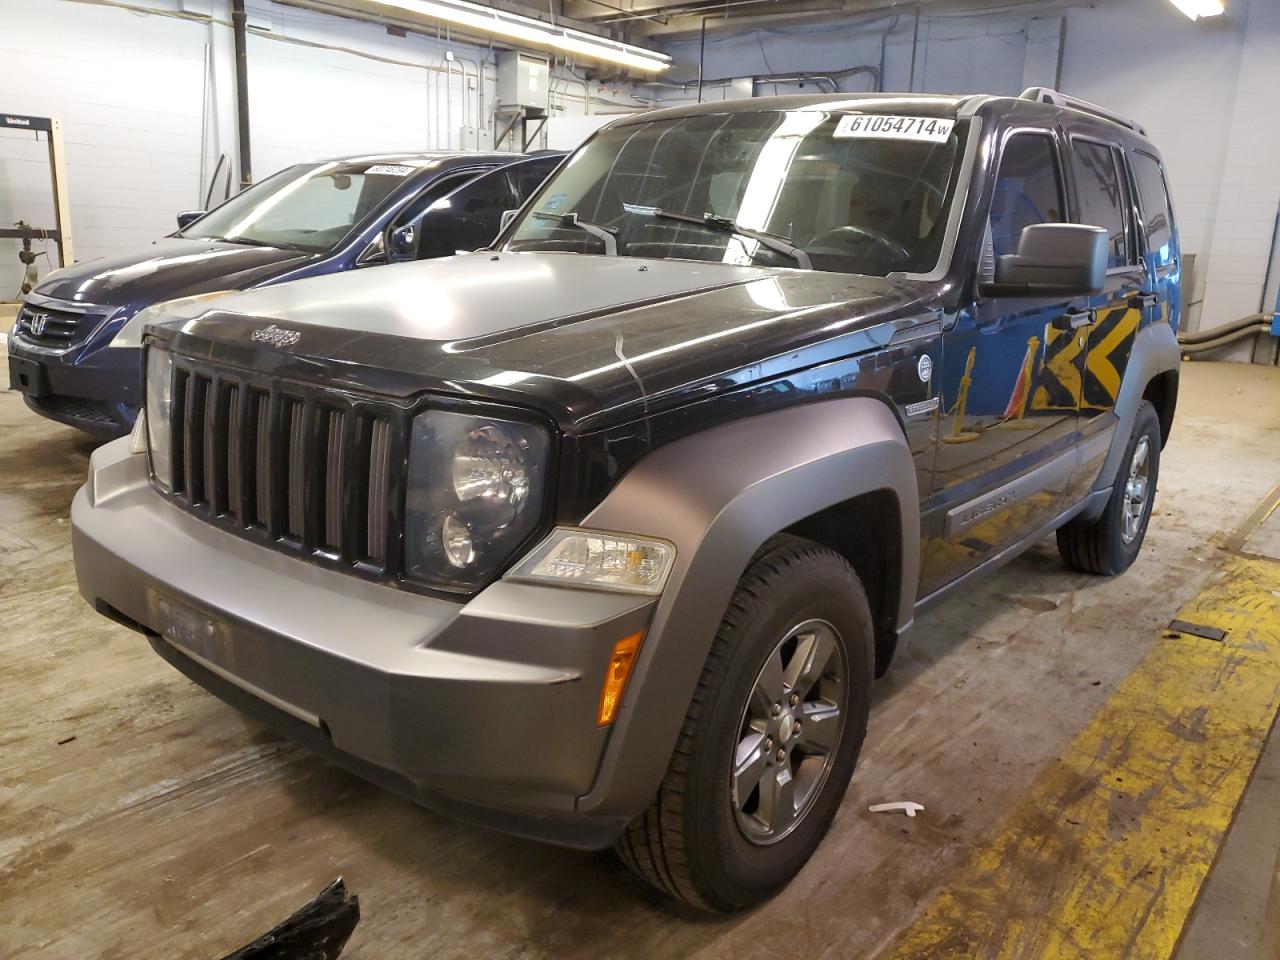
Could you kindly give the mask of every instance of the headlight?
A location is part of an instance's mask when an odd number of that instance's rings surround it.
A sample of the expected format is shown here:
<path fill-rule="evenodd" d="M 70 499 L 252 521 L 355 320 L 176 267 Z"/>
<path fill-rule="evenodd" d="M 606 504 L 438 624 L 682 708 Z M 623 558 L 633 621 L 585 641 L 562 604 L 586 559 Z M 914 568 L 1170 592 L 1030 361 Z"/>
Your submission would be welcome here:
<path fill-rule="evenodd" d="M 533 550 L 507 575 L 507 579 L 532 581 L 594 589 L 654 595 L 661 593 L 675 559 L 675 547 L 667 541 L 583 529 L 557 528 L 547 539 Z"/>
<path fill-rule="evenodd" d="M 167 491 L 172 488 L 172 446 L 171 415 L 173 380 L 173 363 L 171 354 L 154 346 L 147 350 L 145 394 L 145 416 L 152 473 Z"/>
<path fill-rule="evenodd" d="M 413 578 L 446 586 L 474 587 L 491 577 L 538 527 L 545 496 L 550 437 L 541 426 L 509 419 L 434 410 L 418 415 L 413 424 L 409 461 L 406 521 L 406 572 Z"/>
<path fill-rule="evenodd" d="M 176 311 L 187 305 L 220 297 L 236 291 L 221 290 L 151 304 L 138 312 L 127 322 L 121 328 L 109 343 L 108 347 L 125 348 L 137 348 L 141 346 L 143 332 L 147 325 L 168 319 Z"/>

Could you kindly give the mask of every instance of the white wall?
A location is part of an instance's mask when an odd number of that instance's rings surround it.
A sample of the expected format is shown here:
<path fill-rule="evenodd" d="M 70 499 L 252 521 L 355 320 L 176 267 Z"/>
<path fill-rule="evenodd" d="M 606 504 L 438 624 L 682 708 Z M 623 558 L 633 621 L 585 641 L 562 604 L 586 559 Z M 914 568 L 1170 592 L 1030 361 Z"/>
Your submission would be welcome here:
<path fill-rule="evenodd" d="M 226 0 L 131 0 L 139 6 L 194 15 L 197 19 L 178 19 L 65 0 L 0 0 L 0 110 L 63 120 L 73 232 L 78 260 L 121 252 L 173 231 L 175 212 L 196 207 L 203 192 L 200 175 L 202 128 L 207 134 L 206 165 L 210 173 L 220 151 L 236 158 L 231 29 L 207 19 L 227 20 Z M 259 0 L 249 0 L 250 24 L 270 30 L 270 37 L 250 33 L 247 44 L 253 174 L 259 180 L 285 165 L 322 156 L 391 150 L 492 148 L 496 66 L 492 50 L 417 36 L 393 37 L 382 27 Z M 0 130 L 0 224 L 22 219 L 39 226 L 53 226 L 45 147 L 27 134 Z M 585 86 L 560 66 L 552 86 L 552 116 L 624 110 L 637 104 L 624 90 Z M 15 296 L 22 276 L 15 241 L 0 241 L 0 300 Z M 211 44 L 216 81 L 206 109 L 205 45 Z M 477 72 L 484 69 L 484 109 L 477 138 Z M 451 76 L 444 71 L 446 50 L 457 57 Z"/>
<path fill-rule="evenodd" d="M 73 229 L 77 255 L 81 260 L 148 241 L 173 229 L 173 212 L 194 207 L 198 192 L 203 28 L 171 19 L 149 18 L 142 23 L 125 12 L 65 3 L 0 0 L 0 110 L 63 120 Z M 29 134 L 0 130 L 0 223 L 7 226 L 19 219 L 44 227 L 54 227 L 46 146 Z M 12 299 L 21 281 L 16 241 L 0 241 L 0 299 Z"/>

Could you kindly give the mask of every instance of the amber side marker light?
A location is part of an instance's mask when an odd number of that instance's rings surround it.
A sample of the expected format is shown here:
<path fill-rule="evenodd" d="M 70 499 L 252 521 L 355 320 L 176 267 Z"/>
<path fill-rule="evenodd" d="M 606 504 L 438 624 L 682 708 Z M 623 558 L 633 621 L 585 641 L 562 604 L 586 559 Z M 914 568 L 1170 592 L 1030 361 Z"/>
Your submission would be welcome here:
<path fill-rule="evenodd" d="M 614 646 L 603 684 L 598 713 L 598 726 L 607 726 L 614 720 L 631 672 L 634 666 L 644 635 L 642 630 L 618 641 Z"/>

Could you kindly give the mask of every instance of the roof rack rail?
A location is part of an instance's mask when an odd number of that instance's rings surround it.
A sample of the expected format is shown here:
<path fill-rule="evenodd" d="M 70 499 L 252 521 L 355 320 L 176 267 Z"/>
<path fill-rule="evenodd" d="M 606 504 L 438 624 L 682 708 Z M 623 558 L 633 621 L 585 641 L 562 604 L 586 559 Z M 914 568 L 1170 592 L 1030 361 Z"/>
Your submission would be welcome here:
<path fill-rule="evenodd" d="M 1134 121 L 1119 115 L 1105 108 L 1084 100 L 1066 95 L 1053 89 L 1044 87 L 1030 87 L 1022 92 L 1019 99 L 1050 104 L 1057 106 L 1070 108 L 1109 120 L 1131 129 L 1143 136 L 1147 135 L 1144 127 Z"/>

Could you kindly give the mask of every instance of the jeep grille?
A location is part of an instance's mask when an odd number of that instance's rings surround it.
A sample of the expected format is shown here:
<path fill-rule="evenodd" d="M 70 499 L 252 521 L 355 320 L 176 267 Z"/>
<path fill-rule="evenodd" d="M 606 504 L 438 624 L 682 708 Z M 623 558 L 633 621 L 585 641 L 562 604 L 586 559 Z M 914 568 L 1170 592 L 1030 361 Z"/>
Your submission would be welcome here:
<path fill-rule="evenodd" d="M 400 516 L 404 426 L 402 411 L 393 405 L 344 392 L 297 383 L 276 381 L 200 364 L 175 355 L 172 429 L 173 469 L 172 500 L 186 510 L 233 533 L 326 564 L 380 578 L 398 572 Z"/>

